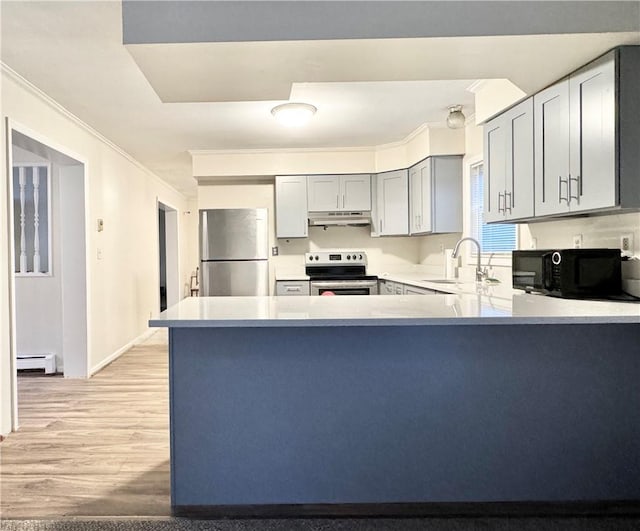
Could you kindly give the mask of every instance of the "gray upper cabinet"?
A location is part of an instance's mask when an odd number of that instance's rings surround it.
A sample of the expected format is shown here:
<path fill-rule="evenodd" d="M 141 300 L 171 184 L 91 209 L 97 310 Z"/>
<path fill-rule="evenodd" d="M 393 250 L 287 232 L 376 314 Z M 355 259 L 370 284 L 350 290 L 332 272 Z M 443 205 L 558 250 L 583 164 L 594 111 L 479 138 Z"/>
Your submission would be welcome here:
<path fill-rule="evenodd" d="M 276 238 L 295 238 L 308 236 L 307 201 L 307 176 L 276 176 L 275 183 L 276 225 Z"/>
<path fill-rule="evenodd" d="M 308 177 L 308 212 L 337 211 L 371 211 L 371 176 L 367 174 L 354 174 L 352 175 L 317 175 Z"/>
<path fill-rule="evenodd" d="M 640 46 L 621 46 L 595 60 L 561 80 L 507 110 L 486 123 L 484 128 L 485 200 L 485 222 L 518 221 L 591 212 L 611 212 L 640 209 L 640 132 L 638 88 L 640 84 Z"/>
<path fill-rule="evenodd" d="M 534 180 L 533 99 L 531 98 L 522 102 L 486 124 L 484 130 L 484 151 L 485 171 L 488 177 L 484 188 L 485 222 L 491 222 L 532 218 L 534 211 Z"/>
<path fill-rule="evenodd" d="M 408 182 L 408 169 L 400 170 L 385 172 L 377 174 L 377 205 L 376 212 L 378 217 L 377 222 L 377 232 L 380 236 L 391 235 L 409 235 L 409 205 Z"/>
<path fill-rule="evenodd" d="M 432 230 L 432 222 L 431 218 L 432 210 L 432 165 L 430 159 L 426 159 L 409 168 L 410 204 L 410 234 L 430 233 Z"/>
<path fill-rule="evenodd" d="M 542 91 L 534 96 L 535 196 L 535 216 L 541 216 L 569 212 L 569 148 L 570 144 L 569 135 L 569 84 L 567 78 Z"/>
<path fill-rule="evenodd" d="M 570 120 L 569 129 L 570 136 L 569 185 L 569 204 L 572 211 L 589 210 L 615 206 L 616 199 L 615 98 L 615 61 L 614 54 L 607 55 L 570 76 L 569 81 Z"/>
<path fill-rule="evenodd" d="M 462 232 L 462 156 L 434 156 L 426 159 L 413 166 L 409 169 L 410 189 L 410 226 L 411 234 Z"/>
<path fill-rule="evenodd" d="M 637 117 L 640 110 L 638 91 L 640 80 L 640 46 L 623 46 L 608 53 L 534 96 L 535 194 L 535 217 L 541 216 L 640 208 L 640 176 L 639 172 L 640 154 L 640 124 Z"/>

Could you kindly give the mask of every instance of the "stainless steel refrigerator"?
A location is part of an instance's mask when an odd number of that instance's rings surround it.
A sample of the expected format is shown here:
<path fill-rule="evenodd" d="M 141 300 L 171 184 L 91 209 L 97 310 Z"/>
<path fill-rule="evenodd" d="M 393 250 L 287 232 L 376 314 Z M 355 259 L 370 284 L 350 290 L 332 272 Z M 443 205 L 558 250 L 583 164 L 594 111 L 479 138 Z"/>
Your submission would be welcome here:
<path fill-rule="evenodd" d="M 248 296 L 269 294 L 268 251 L 268 218 L 267 209 L 208 209 L 199 211 L 200 284 L 201 296 Z"/>

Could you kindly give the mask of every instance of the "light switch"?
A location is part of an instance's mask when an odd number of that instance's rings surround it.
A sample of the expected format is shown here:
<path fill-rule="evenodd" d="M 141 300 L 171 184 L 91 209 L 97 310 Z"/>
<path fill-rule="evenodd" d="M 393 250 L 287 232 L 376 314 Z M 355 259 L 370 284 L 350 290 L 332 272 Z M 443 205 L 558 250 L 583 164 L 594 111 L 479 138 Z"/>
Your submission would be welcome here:
<path fill-rule="evenodd" d="M 97 221 L 97 230 L 98 232 L 102 232 L 104 227 L 103 219 L 99 218 Z"/>

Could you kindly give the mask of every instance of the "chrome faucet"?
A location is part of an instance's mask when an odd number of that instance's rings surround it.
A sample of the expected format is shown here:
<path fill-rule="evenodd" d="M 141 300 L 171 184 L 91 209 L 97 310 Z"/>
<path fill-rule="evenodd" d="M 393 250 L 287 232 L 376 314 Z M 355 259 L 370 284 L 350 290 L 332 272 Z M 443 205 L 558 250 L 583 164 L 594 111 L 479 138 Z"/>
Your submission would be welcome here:
<path fill-rule="evenodd" d="M 475 239 L 471 237 L 464 237 L 457 242 L 455 246 L 452 254 L 452 258 L 457 258 L 460 246 L 464 241 L 470 241 L 476 244 L 477 250 L 476 280 L 476 282 L 482 282 L 486 276 L 486 272 L 483 271 L 481 267 L 481 248 L 479 242 Z"/>

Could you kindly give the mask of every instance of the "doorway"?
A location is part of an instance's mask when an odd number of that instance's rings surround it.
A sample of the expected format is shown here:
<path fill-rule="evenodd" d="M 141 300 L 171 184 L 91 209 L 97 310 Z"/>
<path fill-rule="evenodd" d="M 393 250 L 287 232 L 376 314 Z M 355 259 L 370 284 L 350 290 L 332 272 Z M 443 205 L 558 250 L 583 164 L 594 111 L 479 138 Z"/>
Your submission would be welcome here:
<path fill-rule="evenodd" d="M 159 254 L 159 291 L 160 311 L 163 311 L 180 301 L 179 268 L 178 239 L 178 211 L 173 207 L 162 202 L 158 201 L 158 232 Z"/>
<path fill-rule="evenodd" d="M 12 123 L 8 129 L 9 176 L 11 240 L 13 265 L 11 277 L 12 303 L 12 318 L 13 429 L 18 428 L 18 404 L 17 385 L 18 369 L 32 364 L 39 368 L 39 362 L 67 378 L 86 378 L 88 374 L 87 282 L 85 166 L 83 162 L 38 139 L 31 133 Z"/>

